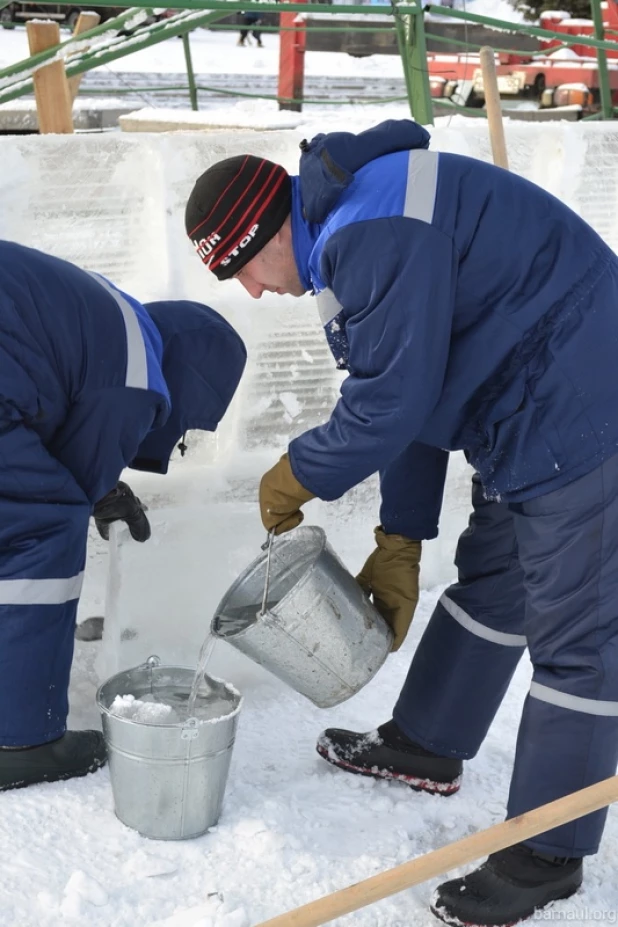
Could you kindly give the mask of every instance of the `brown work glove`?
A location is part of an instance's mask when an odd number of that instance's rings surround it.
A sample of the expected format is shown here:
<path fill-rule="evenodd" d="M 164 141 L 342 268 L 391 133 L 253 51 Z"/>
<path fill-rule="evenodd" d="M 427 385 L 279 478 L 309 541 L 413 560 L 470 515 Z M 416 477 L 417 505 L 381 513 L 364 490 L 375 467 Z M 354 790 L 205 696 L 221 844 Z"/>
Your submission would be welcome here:
<path fill-rule="evenodd" d="M 368 558 L 360 573 L 356 578 L 366 594 L 372 596 L 374 605 L 394 632 L 393 651 L 397 651 L 405 639 L 419 598 L 419 567 L 421 555 L 421 542 L 409 539 L 399 534 L 386 534 L 381 526 L 375 529 L 377 548 Z"/>
<path fill-rule="evenodd" d="M 302 521 L 304 516 L 300 509 L 303 504 L 314 498 L 314 494 L 305 489 L 298 481 L 292 471 L 287 452 L 280 459 L 276 465 L 263 475 L 260 485 L 259 496 L 260 511 L 263 524 L 268 531 L 275 528 L 275 534 L 280 535 L 298 526 Z"/>

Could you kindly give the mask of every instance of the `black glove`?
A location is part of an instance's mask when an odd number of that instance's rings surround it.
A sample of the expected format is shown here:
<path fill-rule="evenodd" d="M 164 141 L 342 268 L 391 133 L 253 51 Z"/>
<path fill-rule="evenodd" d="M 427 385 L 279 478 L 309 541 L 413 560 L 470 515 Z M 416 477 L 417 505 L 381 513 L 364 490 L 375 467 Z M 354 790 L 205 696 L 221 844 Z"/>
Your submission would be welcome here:
<path fill-rule="evenodd" d="M 125 482 L 120 481 L 115 488 L 96 504 L 93 511 L 96 526 L 102 538 L 108 541 L 109 537 L 109 525 L 118 520 L 124 521 L 127 525 L 133 538 L 142 543 L 151 537 L 151 530 L 149 522 L 145 514 L 145 506 Z"/>

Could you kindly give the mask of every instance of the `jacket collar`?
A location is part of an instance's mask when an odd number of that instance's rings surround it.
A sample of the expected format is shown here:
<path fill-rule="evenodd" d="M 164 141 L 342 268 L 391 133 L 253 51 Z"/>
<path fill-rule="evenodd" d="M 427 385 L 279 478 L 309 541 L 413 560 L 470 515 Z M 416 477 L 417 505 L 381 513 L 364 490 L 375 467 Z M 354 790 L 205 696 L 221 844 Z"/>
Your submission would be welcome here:
<path fill-rule="evenodd" d="M 294 254 L 297 268 L 301 281 L 306 290 L 312 292 L 313 287 L 309 272 L 310 257 L 321 230 L 321 225 L 308 222 L 304 215 L 304 210 L 300 193 L 300 180 L 298 176 L 292 176 L 292 209 L 291 213 L 292 227 L 292 238 Z"/>

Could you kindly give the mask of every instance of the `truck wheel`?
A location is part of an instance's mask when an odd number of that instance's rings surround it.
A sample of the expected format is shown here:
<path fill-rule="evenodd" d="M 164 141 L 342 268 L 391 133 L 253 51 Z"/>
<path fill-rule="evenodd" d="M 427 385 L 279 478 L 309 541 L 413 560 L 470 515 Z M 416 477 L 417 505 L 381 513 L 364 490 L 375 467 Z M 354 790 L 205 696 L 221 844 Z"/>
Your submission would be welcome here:
<path fill-rule="evenodd" d="M 546 88 L 546 79 L 544 74 L 539 73 L 535 78 L 532 88 L 532 95 L 533 99 L 540 100 Z"/>

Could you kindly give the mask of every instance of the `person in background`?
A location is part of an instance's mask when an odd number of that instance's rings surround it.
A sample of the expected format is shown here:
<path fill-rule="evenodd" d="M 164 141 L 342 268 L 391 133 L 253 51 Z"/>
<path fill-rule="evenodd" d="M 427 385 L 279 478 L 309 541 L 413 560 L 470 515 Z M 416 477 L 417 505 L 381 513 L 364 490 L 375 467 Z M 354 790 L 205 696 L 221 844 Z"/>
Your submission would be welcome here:
<path fill-rule="evenodd" d="M 261 22 L 261 17 L 257 12 L 253 11 L 240 12 L 240 20 L 241 24 L 240 35 L 236 44 L 243 47 L 248 38 L 250 32 L 258 47 L 264 47 L 261 38 L 260 31 L 258 27 Z"/>
<path fill-rule="evenodd" d="M 416 606 L 422 541 L 437 535 L 449 450 L 463 449 L 474 470 L 471 518 L 457 549 L 458 580 L 441 596 L 414 655 L 405 685 L 388 721 L 369 733 L 330 729 L 317 742 L 321 756 L 347 772 L 406 782 L 415 790 L 448 795 L 458 791 L 463 764 L 478 752 L 526 646 L 533 666 L 533 680 L 522 711 L 507 809 L 510 818 L 615 774 L 618 755 L 618 257 L 585 221 L 554 197 L 515 174 L 471 158 L 429 151 L 429 133 L 416 123 L 389 121 L 357 135 L 339 131 L 302 142 L 299 175 L 292 176 L 279 164 L 248 154 L 215 163 L 197 180 L 186 207 L 186 228 L 199 256 L 219 280 L 237 279 L 250 295 L 312 293 L 338 367 L 348 372 L 329 420 L 294 439 L 281 459 L 261 479 L 259 501 L 264 527 L 280 534 L 300 524 L 303 505 L 315 497 L 331 501 L 376 472 L 380 475 L 382 504 L 374 548 L 358 579 L 393 630 L 395 649 L 403 642 Z M 598 852 L 606 814 L 601 810 L 497 853 L 467 875 L 439 885 L 431 910 L 448 924 L 511 925 L 554 900 L 572 895 L 582 882 L 583 858 Z"/>
<path fill-rule="evenodd" d="M 245 366 L 246 352 L 242 340 L 229 323 L 208 306 L 187 301 L 138 302 L 104 278 L 65 261 L 12 242 L 0 241 L 0 658 L 0 791 L 84 775 L 102 766 L 106 759 L 102 734 L 97 731 L 67 731 L 68 693 L 77 608 L 83 579 L 89 519 L 92 514 L 104 535 L 115 520 L 125 520 L 135 540 L 145 541 L 151 532 L 140 501 L 119 478 L 125 466 L 165 474 L 173 447 L 188 429 L 215 431 L 233 396 Z"/>

